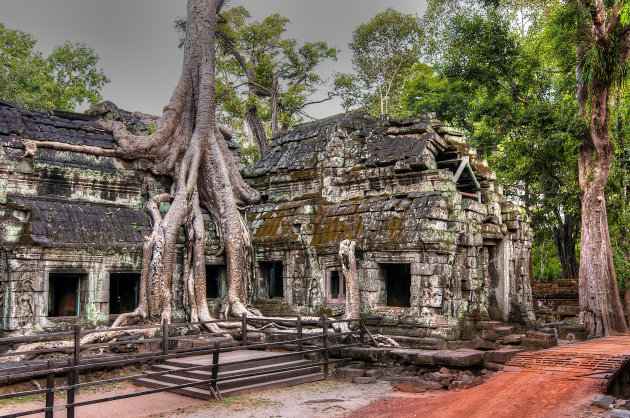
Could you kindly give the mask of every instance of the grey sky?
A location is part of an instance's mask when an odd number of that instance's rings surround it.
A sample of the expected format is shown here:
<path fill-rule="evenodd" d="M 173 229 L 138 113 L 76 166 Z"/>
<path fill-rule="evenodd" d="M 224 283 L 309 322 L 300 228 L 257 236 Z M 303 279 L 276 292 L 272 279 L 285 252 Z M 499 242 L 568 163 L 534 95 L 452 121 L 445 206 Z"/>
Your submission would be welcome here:
<path fill-rule="evenodd" d="M 36 48 L 46 53 L 66 41 L 87 43 L 101 58 L 100 65 L 112 80 L 104 89 L 102 95 L 122 108 L 160 115 L 177 81 L 181 67 L 182 53 L 177 47 L 177 35 L 171 26 L 175 17 L 185 17 L 186 0 L 0 0 L 0 19 L 7 27 L 31 33 L 38 42 Z M 327 64 L 321 71 L 327 77 L 335 71 L 351 71 L 351 58 L 347 46 L 354 28 L 388 7 L 407 13 L 422 15 L 426 6 L 426 0 L 231 0 L 227 7 L 239 4 L 245 6 L 257 20 L 276 12 L 289 18 L 288 36 L 296 38 L 300 41 L 325 41 L 342 50 L 338 62 Z M 307 110 L 315 117 L 324 117 L 341 111 L 339 104 L 329 102 Z"/>

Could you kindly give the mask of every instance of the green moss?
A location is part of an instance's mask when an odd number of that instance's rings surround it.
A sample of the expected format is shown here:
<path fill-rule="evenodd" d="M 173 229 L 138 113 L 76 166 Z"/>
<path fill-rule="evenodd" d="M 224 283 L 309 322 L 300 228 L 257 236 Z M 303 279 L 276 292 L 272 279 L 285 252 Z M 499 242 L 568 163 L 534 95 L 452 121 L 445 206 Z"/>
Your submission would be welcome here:
<path fill-rule="evenodd" d="M 19 241 L 20 236 L 22 232 L 22 225 L 16 225 L 9 223 L 4 223 L 4 241 L 11 243 L 15 243 Z"/>

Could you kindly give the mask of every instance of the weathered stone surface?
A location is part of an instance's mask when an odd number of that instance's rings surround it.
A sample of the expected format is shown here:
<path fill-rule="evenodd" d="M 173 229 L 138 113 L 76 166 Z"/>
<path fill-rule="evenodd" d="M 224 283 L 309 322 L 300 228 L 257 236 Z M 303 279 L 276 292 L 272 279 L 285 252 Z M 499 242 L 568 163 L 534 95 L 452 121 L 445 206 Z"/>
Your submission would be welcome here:
<path fill-rule="evenodd" d="M 595 406 L 605 409 L 609 409 L 614 404 L 615 400 L 612 396 L 604 395 L 597 395 L 595 399 L 593 400 L 592 405 Z"/>
<path fill-rule="evenodd" d="M 246 218 L 253 237 L 254 299 L 260 302 L 272 296 L 267 262 L 282 262 L 282 295 L 287 308 L 277 313 L 315 315 L 344 313 L 343 297 L 331 298 L 330 272 L 339 267 L 338 252 L 340 241 L 352 238 L 362 250 L 358 266 L 363 307 L 384 318 L 383 324 L 406 327 L 409 347 L 445 350 L 444 338 L 455 339 L 480 330 L 460 325 L 460 317 L 472 323 L 493 316 L 505 321 L 523 313 L 519 321 L 533 320 L 532 301 L 526 264 L 529 259 L 532 235 L 527 218 L 516 205 L 508 202 L 488 165 L 462 137 L 450 133 L 428 115 L 403 120 L 377 120 L 357 112 L 303 125 L 275 137 L 270 150 L 254 167 L 243 171 L 247 181 L 261 192 L 262 202 L 248 209 Z M 83 311 L 93 321 L 108 321 L 110 272 L 139 272 L 143 240 L 152 224 L 144 210 L 148 197 L 169 189 L 168 179 L 152 176 L 144 160 L 133 161 L 39 148 L 33 158 L 22 158 L 25 138 L 114 149 L 115 143 L 110 132 L 103 131 L 92 117 L 66 113 L 31 112 L 0 102 L 0 258 L 0 301 L 9 301 L 0 311 L 9 313 L 1 322 L 9 331 L 47 323 L 47 276 L 51 270 L 87 271 Z M 409 297 L 399 303 L 388 300 L 386 264 L 404 265 L 408 269 Z M 179 263 L 173 277 L 173 320 L 185 320 L 184 290 Z M 148 132 L 144 117 L 105 104 L 99 113 L 124 119 L 134 130 Z M 218 267 L 225 264 L 224 256 L 215 256 L 220 246 L 209 215 L 205 219 L 209 233 L 206 261 Z M 368 362 L 390 361 L 388 349 L 355 350 L 352 357 Z M 490 294 L 497 291 L 501 279 L 511 286 L 506 306 L 495 306 Z M 410 364 L 433 365 L 433 356 L 420 352 L 412 355 L 394 354 Z M 452 177 L 466 155 L 469 167 L 456 184 Z M 470 173 L 484 186 L 481 203 L 474 197 L 477 191 Z M 489 266 L 500 266 L 499 252 L 511 261 L 500 271 Z M 500 252 L 483 245 L 489 238 Z M 210 304 L 217 311 L 222 294 Z M 497 340 L 491 331 L 484 340 Z"/>
<path fill-rule="evenodd" d="M 558 334 L 558 338 L 563 339 L 573 339 L 583 341 L 587 339 L 587 333 L 585 329 L 582 325 L 576 324 L 561 324 L 557 326 Z"/>
<path fill-rule="evenodd" d="M 390 357 L 395 361 L 399 363 L 406 364 L 429 365 L 434 365 L 434 356 L 438 351 L 433 350 L 411 349 L 404 349 L 400 348 L 398 349 L 394 349 L 390 351 Z"/>
<path fill-rule="evenodd" d="M 493 362 L 485 361 L 484 361 L 483 367 L 488 370 L 496 372 L 497 371 L 503 370 L 506 364 Z"/>
<path fill-rule="evenodd" d="M 474 340 L 466 342 L 465 347 L 469 349 L 480 350 L 482 351 L 497 350 L 500 346 L 495 342 L 479 338 L 474 339 Z"/>
<path fill-rule="evenodd" d="M 610 413 L 610 417 L 613 418 L 630 418 L 630 411 L 625 409 L 612 409 Z"/>
<path fill-rule="evenodd" d="M 488 362 L 502 363 L 506 363 L 512 359 L 517 354 L 524 351 L 523 349 L 509 349 L 505 348 L 500 350 L 490 351 L 486 352 L 485 356 L 485 360 Z"/>
<path fill-rule="evenodd" d="M 392 386 L 404 392 L 408 392 L 417 393 L 424 392 L 428 390 L 433 390 L 442 389 L 442 385 L 440 383 L 424 380 L 417 377 L 394 377 L 390 382 Z"/>
<path fill-rule="evenodd" d="M 435 353 L 434 358 L 435 363 L 439 365 L 462 368 L 473 367 L 481 365 L 484 359 L 484 353 L 476 350 L 466 349 L 460 349 L 458 350 L 440 350 Z"/>
<path fill-rule="evenodd" d="M 377 378 L 373 376 L 364 376 L 362 377 L 354 377 L 352 381 L 357 384 L 368 384 L 375 383 L 377 380 Z"/>
<path fill-rule="evenodd" d="M 337 379 L 346 382 L 352 383 L 354 378 L 361 377 L 365 376 L 365 370 L 347 367 L 341 367 L 336 369 L 335 374 Z"/>
<path fill-rule="evenodd" d="M 523 334 L 511 334 L 506 336 L 505 336 L 502 341 L 503 344 L 512 345 L 519 345 L 525 337 L 525 335 Z"/>
<path fill-rule="evenodd" d="M 383 375 L 382 371 L 375 369 L 370 369 L 365 372 L 365 376 L 369 377 L 373 377 L 378 380 L 379 379 L 383 376 Z"/>

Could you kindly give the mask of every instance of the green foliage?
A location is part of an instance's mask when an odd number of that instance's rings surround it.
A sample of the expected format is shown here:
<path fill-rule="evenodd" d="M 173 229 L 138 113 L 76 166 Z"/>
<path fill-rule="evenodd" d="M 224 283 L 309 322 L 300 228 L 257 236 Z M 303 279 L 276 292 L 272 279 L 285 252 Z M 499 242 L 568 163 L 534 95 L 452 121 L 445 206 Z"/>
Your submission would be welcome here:
<path fill-rule="evenodd" d="M 534 280 L 539 281 L 548 282 L 562 279 L 562 268 L 557 256 L 556 248 L 553 242 L 547 239 L 538 240 L 538 245 L 535 245 L 532 249 L 532 261 Z"/>
<path fill-rule="evenodd" d="M 247 130 L 241 122 L 246 119 L 245 114 L 248 107 L 255 107 L 260 119 L 266 126 L 267 132 L 271 133 L 272 105 L 273 96 L 277 96 L 278 124 L 285 127 L 301 122 L 304 115 L 304 108 L 313 101 L 312 97 L 323 83 L 319 70 L 320 65 L 327 60 L 336 60 L 338 51 L 324 42 L 305 42 L 300 44 L 296 39 L 285 38 L 286 28 L 290 20 L 278 14 L 273 14 L 260 21 L 254 20 L 249 12 L 242 6 L 238 6 L 221 13 L 221 21 L 219 28 L 229 41 L 228 45 L 222 37 L 217 37 L 216 89 L 219 114 L 219 120 L 232 128 L 238 136 L 246 136 Z M 185 35 L 185 21 L 177 20 L 174 26 L 181 35 Z M 244 71 L 243 67 L 236 58 L 230 46 L 234 47 L 243 60 L 248 71 Z M 278 84 L 278 91 L 274 93 L 274 78 Z"/>
<path fill-rule="evenodd" d="M 336 93 L 342 97 L 344 107 L 347 108 L 358 105 L 366 106 L 375 114 L 390 114 L 398 117 L 403 110 L 401 102 L 404 81 L 419 58 L 421 43 L 424 34 L 417 17 L 390 9 L 378 14 L 368 22 L 357 27 L 353 34 L 353 39 L 349 46 L 353 53 L 353 63 L 355 74 L 337 74 L 335 82 Z"/>
<path fill-rule="evenodd" d="M 0 96 L 5 100 L 30 109 L 47 109 L 72 110 L 85 102 L 95 104 L 101 101 L 100 90 L 109 80 L 102 71 L 96 68 L 99 58 L 92 49 L 83 44 L 73 44 L 68 42 L 55 48 L 49 56 L 45 57 L 39 52 L 34 50 L 36 42 L 31 35 L 18 30 L 8 29 L 0 22 Z"/>

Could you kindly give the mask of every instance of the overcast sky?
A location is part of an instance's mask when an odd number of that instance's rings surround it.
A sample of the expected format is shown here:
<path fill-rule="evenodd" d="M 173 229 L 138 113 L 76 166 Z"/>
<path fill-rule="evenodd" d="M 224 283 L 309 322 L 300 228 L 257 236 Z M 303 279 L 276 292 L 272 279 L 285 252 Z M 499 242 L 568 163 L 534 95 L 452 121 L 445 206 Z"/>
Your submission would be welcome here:
<path fill-rule="evenodd" d="M 66 41 L 87 43 L 101 58 L 100 65 L 111 81 L 103 90 L 103 97 L 126 109 L 159 115 L 168 101 L 179 76 L 182 60 L 181 50 L 177 48 L 178 37 L 172 26 L 175 17 L 185 17 L 186 0 L 0 0 L 0 21 L 8 28 L 19 29 L 33 35 L 38 42 L 36 48 L 47 54 L 56 46 Z M 244 5 L 257 20 L 277 12 L 291 20 L 286 34 L 301 41 L 323 41 L 342 50 L 338 61 L 322 67 L 322 74 L 329 78 L 334 71 L 351 71 L 351 56 L 347 47 L 354 29 L 388 7 L 407 13 L 422 15 L 426 6 L 425 0 L 231 0 L 227 6 Z M 329 102 L 308 109 L 309 113 L 318 118 L 338 113 L 342 110 L 338 104 Z"/>

